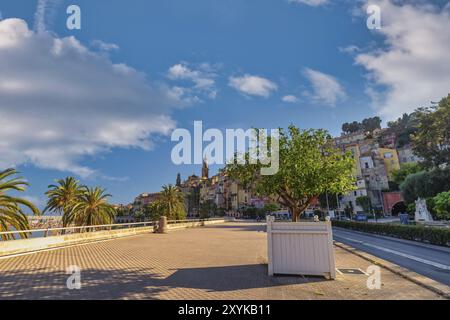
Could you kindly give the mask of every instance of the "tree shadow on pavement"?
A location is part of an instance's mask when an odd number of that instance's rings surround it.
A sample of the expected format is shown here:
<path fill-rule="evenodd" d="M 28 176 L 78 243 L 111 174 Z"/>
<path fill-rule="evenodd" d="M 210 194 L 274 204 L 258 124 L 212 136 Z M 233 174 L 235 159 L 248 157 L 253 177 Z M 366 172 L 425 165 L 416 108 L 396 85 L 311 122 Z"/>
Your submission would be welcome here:
<path fill-rule="evenodd" d="M 296 285 L 304 283 L 319 282 L 328 281 L 324 278 L 316 277 L 286 276 L 280 276 L 270 277 L 267 273 L 267 265 L 263 264 L 253 264 L 251 265 L 225 266 L 218 267 L 196 268 L 178 269 L 170 276 L 163 281 L 166 286 L 202 289 L 209 291 L 228 291 L 252 289 L 291 285 Z"/>
<path fill-rule="evenodd" d="M 147 299 L 152 299 L 160 292 L 165 288 L 148 288 L 157 275 L 151 273 L 147 270 L 108 270 L 86 269 L 81 269 L 81 290 L 74 289 L 69 290 L 66 283 L 70 275 L 61 270 L 38 269 L 28 270 L 20 269 L 18 270 L 5 272 L 0 275 L 0 299 L 25 299 L 29 300 L 54 299 L 98 300 L 109 299 L 121 299 L 132 298 L 136 295 L 143 295 Z"/>
<path fill-rule="evenodd" d="M 87 269 L 81 270 L 81 282 L 82 286 L 80 290 L 68 290 L 66 282 L 70 275 L 61 270 L 39 269 L 18 269 L 0 274 L 0 299 L 25 299 L 29 300 L 52 299 L 100 300 L 109 299 L 157 299 L 165 292 L 175 288 L 180 289 L 197 289 L 209 292 L 221 292 L 303 284 L 314 282 L 322 282 L 327 280 L 321 278 L 283 277 L 268 277 L 267 272 L 267 266 L 262 264 L 247 265 L 178 269 L 170 270 L 171 274 L 167 276 L 154 273 L 149 269 L 115 269 L 109 270 Z M 186 290 L 186 299 L 190 299 L 189 290 Z M 182 292 L 178 295 L 183 296 Z"/>

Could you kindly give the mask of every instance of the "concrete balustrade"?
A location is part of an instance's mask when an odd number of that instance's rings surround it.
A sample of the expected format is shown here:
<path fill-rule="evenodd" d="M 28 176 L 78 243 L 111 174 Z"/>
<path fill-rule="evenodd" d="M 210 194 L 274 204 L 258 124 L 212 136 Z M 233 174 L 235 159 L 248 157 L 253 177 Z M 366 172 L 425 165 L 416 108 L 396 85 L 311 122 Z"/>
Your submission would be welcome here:
<path fill-rule="evenodd" d="M 220 219 L 216 220 L 210 220 L 202 221 L 190 222 L 170 223 L 167 226 L 168 231 L 169 231 L 186 228 L 200 227 L 210 225 L 227 222 L 226 221 L 228 220 L 223 219 Z"/>
<path fill-rule="evenodd" d="M 154 232 L 155 225 L 149 225 L 142 227 L 138 227 L 115 229 L 121 225 L 114 225 L 108 230 L 96 231 L 92 232 L 74 233 L 62 235 L 34 238 L 8 241 L 0 241 L 0 257 L 5 256 L 42 250 L 81 244 L 118 238 Z M 216 219 L 214 220 L 200 221 L 196 220 L 191 222 L 187 221 L 183 222 L 168 221 L 166 231 L 174 231 L 179 229 L 197 227 L 226 222 L 226 219 Z"/>

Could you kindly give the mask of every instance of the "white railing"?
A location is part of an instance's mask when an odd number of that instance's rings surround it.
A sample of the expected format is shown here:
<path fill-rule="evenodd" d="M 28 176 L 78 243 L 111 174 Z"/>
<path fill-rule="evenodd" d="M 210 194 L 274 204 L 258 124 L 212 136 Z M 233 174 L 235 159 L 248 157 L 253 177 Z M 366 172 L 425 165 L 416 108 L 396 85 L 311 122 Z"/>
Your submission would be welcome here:
<path fill-rule="evenodd" d="M 150 222 L 129 223 L 119 224 L 115 224 L 97 225 L 87 226 L 65 227 L 35 229 L 14 231 L 10 231 L 0 232 L 0 237 L 4 235 L 13 235 L 26 234 L 31 235 L 35 233 L 43 232 L 44 233 L 42 237 L 46 237 L 50 234 L 54 233 L 59 234 L 81 233 L 89 231 L 90 232 L 104 230 L 112 230 L 129 228 L 136 227 L 142 227 L 155 225 L 155 222 Z"/>
<path fill-rule="evenodd" d="M 79 233 L 99 231 L 106 230 L 117 230 L 129 228 L 133 228 L 154 226 L 158 226 L 158 221 L 148 221 L 146 222 L 125 223 L 117 224 L 108 224 L 102 225 L 82 226 L 66 227 L 48 228 L 38 229 L 22 230 L 18 230 L 0 232 L 0 239 L 4 235 L 13 235 L 28 234 L 28 237 L 34 233 L 44 233 L 40 237 L 54 236 L 59 235 L 66 234 Z M 212 219 L 198 219 L 176 220 L 168 220 L 168 224 L 175 224 L 188 223 L 209 221 L 220 220 L 224 220 L 219 218 L 214 218 Z"/>
<path fill-rule="evenodd" d="M 184 223 L 201 222 L 208 221 L 223 220 L 223 218 L 210 218 L 208 219 L 194 219 L 176 220 L 167 220 L 168 224 L 175 224 Z"/>

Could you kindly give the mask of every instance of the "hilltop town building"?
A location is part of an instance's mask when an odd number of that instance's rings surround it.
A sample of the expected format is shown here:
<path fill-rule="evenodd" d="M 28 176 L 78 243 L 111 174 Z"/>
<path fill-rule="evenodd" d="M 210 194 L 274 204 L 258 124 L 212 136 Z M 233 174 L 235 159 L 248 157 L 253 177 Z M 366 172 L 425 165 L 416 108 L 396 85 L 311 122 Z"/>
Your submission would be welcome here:
<path fill-rule="evenodd" d="M 344 152 L 348 152 L 352 154 L 355 164 L 353 174 L 356 180 L 356 190 L 342 196 L 340 200 L 341 208 L 345 208 L 349 209 L 354 213 L 362 212 L 365 210 L 357 205 L 357 198 L 368 196 L 372 205 L 373 209 L 386 214 L 390 214 L 391 205 L 385 206 L 386 202 L 383 197 L 383 192 L 389 191 L 394 172 L 400 169 L 402 156 L 405 162 L 414 162 L 418 159 L 413 156 L 410 149 L 403 149 L 401 155 L 395 147 L 396 141 L 396 136 L 390 129 L 377 129 L 370 133 L 364 133 L 360 132 L 344 135 L 334 139 L 334 144 Z"/>
<path fill-rule="evenodd" d="M 398 149 L 398 153 L 400 164 L 411 163 L 418 163 L 424 160 L 420 157 L 414 154 L 413 150 L 411 146 L 406 146 L 402 148 L 400 148 Z"/>
<path fill-rule="evenodd" d="M 353 175 L 355 179 L 355 190 L 339 197 L 339 207 L 341 211 L 349 211 L 353 214 L 364 212 L 365 208 L 359 207 L 357 199 L 361 197 L 370 197 L 371 211 L 389 214 L 396 203 L 401 202 L 401 194 L 392 187 L 393 173 L 406 163 L 416 163 L 422 160 L 413 153 L 411 146 L 405 146 L 396 149 L 397 137 L 391 129 L 376 129 L 371 132 L 365 132 L 361 131 L 349 134 L 344 134 L 333 139 L 334 145 L 343 152 L 350 153 L 354 160 L 354 166 Z M 185 204 L 188 217 L 200 217 L 201 206 L 205 203 L 214 208 L 214 214 L 221 213 L 236 217 L 240 217 L 245 209 L 249 207 L 263 208 L 265 204 L 277 201 L 268 197 L 258 197 L 253 190 L 244 188 L 239 182 L 229 177 L 222 171 L 210 178 L 208 160 L 204 159 L 200 176 L 192 174 L 183 181 L 179 173 L 176 178 L 176 185 L 185 195 Z M 157 199 L 159 193 L 144 193 L 137 196 L 133 203 L 127 206 L 131 212 L 142 209 Z M 320 206 L 317 200 L 307 211 L 311 213 Z"/>

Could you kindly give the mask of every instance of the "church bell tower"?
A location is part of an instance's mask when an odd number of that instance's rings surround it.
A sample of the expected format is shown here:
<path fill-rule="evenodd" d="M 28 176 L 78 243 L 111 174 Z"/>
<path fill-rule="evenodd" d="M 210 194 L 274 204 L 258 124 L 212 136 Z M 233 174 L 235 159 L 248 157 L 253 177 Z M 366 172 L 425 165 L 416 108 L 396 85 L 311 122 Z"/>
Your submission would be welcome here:
<path fill-rule="evenodd" d="M 202 178 L 207 179 L 209 178 L 209 168 L 208 163 L 206 157 L 203 161 L 202 170 Z"/>

